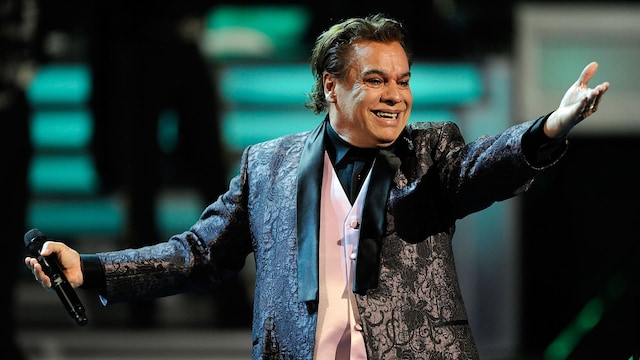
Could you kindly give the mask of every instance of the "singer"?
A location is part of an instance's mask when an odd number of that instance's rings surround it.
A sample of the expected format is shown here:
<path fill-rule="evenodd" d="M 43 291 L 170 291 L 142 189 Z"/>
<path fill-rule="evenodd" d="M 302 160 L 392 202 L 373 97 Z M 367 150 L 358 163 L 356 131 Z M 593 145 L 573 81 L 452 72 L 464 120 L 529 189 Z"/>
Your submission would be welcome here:
<path fill-rule="evenodd" d="M 457 278 L 451 244 L 457 220 L 529 190 L 536 176 L 561 160 L 568 146 L 571 129 L 597 111 L 610 83 L 587 87 L 599 66 L 594 62 L 587 65 L 553 111 L 544 110 L 534 119 L 509 127 L 500 133 L 465 142 L 456 123 L 409 122 L 413 101 L 411 89 L 411 49 L 404 25 L 381 14 L 341 21 L 318 36 L 311 54 L 311 67 L 315 80 L 307 107 L 317 114 L 327 113 L 315 130 L 294 134 L 247 147 L 242 156 L 239 174 L 230 182 L 228 190 L 202 212 L 201 218 L 186 231 L 148 247 L 81 255 L 60 241 L 46 241 L 39 255 L 58 259 L 71 286 L 97 289 L 105 305 L 138 299 L 151 299 L 209 286 L 213 288 L 243 267 L 246 256 L 252 252 L 257 266 L 253 319 L 253 359 L 478 359 L 478 354 Z M 52 287 L 52 280 L 38 256 L 25 257 L 25 263 L 44 287 Z"/>

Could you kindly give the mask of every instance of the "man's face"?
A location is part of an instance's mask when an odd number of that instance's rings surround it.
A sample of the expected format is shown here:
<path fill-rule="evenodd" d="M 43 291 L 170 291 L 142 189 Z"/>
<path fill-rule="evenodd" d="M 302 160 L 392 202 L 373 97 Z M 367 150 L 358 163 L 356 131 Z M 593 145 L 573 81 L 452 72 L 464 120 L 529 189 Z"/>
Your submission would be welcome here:
<path fill-rule="evenodd" d="M 343 81 L 325 73 L 324 79 L 325 95 L 329 104 L 329 115 L 332 126 L 341 137 L 354 146 L 367 148 L 388 146 L 396 140 L 408 122 L 413 99 L 409 85 L 410 73 L 408 58 L 403 48 L 398 42 L 386 43 L 364 41 L 355 43 L 353 47 L 353 61 Z"/>

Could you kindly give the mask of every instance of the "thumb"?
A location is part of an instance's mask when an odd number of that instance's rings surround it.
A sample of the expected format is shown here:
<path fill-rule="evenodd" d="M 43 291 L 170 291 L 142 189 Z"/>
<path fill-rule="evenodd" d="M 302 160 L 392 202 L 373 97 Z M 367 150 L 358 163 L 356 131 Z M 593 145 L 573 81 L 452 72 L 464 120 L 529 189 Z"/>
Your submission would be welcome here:
<path fill-rule="evenodd" d="M 580 86 L 582 86 L 586 87 L 588 83 L 593 77 L 597 71 L 598 67 L 598 63 L 596 62 L 591 62 L 584 68 L 578 80 Z"/>

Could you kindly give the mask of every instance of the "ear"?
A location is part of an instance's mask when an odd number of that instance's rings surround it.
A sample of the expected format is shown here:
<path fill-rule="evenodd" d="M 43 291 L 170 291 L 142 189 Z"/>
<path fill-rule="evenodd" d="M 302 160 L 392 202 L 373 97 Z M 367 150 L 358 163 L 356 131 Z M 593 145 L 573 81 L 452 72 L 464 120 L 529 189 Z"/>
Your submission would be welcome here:
<path fill-rule="evenodd" d="M 334 76 L 326 72 L 323 75 L 323 85 L 325 98 L 328 103 L 335 103 L 336 101 L 336 97 L 335 90 L 336 82 Z"/>

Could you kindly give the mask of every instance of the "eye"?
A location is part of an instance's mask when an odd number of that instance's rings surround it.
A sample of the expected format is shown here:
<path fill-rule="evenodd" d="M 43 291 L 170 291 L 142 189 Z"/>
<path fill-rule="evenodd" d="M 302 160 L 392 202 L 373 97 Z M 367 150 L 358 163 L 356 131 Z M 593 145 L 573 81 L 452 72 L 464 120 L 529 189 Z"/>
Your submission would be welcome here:
<path fill-rule="evenodd" d="M 398 84 L 400 87 L 407 88 L 409 87 L 409 79 L 405 80 L 402 80 L 398 82 Z"/>
<path fill-rule="evenodd" d="M 382 79 L 378 78 L 370 78 L 365 80 L 365 81 L 369 86 L 374 87 L 378 87 L 383 85 L 384 83 L 384 81 Z"/>

